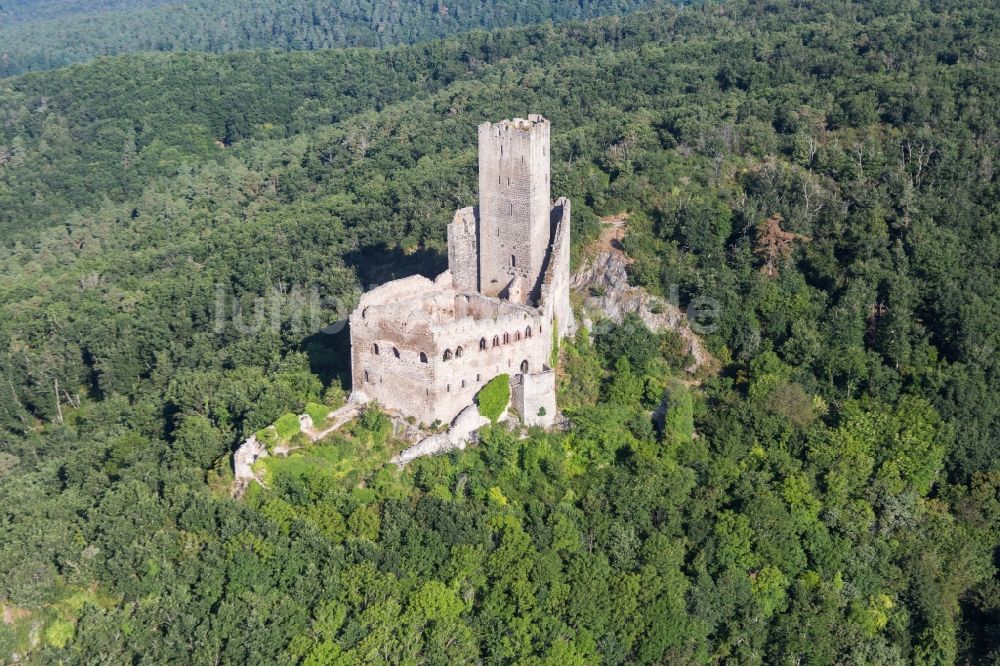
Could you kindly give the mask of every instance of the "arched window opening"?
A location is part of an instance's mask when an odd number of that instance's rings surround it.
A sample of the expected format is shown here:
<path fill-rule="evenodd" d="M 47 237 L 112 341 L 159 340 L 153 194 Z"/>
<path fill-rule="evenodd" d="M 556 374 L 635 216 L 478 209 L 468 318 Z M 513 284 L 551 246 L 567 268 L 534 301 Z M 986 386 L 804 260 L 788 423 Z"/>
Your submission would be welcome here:
<path fill-rule="evenodd" d="M 525 337 L 527 338 L 531 338 L 532 336 L 532 330 L 530 326 L 528 326 L 525 331 Z"/>
<path fill-rule="evenodd" d="M 466 384 L 466 382 L 463 378 L 463 380 L 461 380 L 461 387 L 464 388 L 465 388 Z"/>
<path fill-rule="evenodd" d="M 427 353 L 421 352 L 419 354 L 419 358 L 421 363 L 426 363 L 428 362 L 428 358 L 426 354 Z"/>
<path fill-rule="evenodd" d="M 456 348 L 455 353 L 455 357 L 458 358 L 462 357 L 463 353 L 463 348 L 460 346 Z"/>
<path fill-rule="evenodd" d="M 398 359 L 399 357 L 400 359 L 400 353 L 398 349 L 399 348 L 393 347 L 392 349 L 394 357 Z"/>
<path fill-rule="evenodd" d="M 499 336 L 494 336 L 492 343 L 492 346 L 495 347 L 499 346 L 500 342 L 500 340 Z"/>
<path fill-rule="evenodd" d="M 520 331 L 516 331 L 515 334 L 515 341 L 520 341 L 521 339 L 521 335 Z"/>
<path fill-rule="evenodd" d="M 504 333 L 503 336 L 503 343 L 505 344 L 509 343 L 510 339 L 509 333 Z"/>
<path fill-rule="evenodd" d="M 520 367 L 520 371 L 523 373 L 527 373 L 529 368 L 529 365 L 527 360 L 526 359 L 521 361 Z"/>
<path fill-rule="evenodd" d="M 480 339 L 479 348 L 481 350 L 485 350 L 487 347 L 487 342 L 485 338 L 485 337 Z"/>
<path fill-rule="evenodd" d="M 444 361 L 448 361 L 452 359 L 452 354 L 451 350 L 447 349 L 446 349 L 443 355 L 443 359 Z"/>
<path fill-rule="evenodd" d="M 368 371 L 364 371 L 364 382 L 366 383 L 370 383 L 370 376 Z"/>
<path fill-rule="evenodd" d="M 374 345 L 373 343 L 373 351 L 375 355 L 379 355 L 379 346 L 376 342 Z"/>

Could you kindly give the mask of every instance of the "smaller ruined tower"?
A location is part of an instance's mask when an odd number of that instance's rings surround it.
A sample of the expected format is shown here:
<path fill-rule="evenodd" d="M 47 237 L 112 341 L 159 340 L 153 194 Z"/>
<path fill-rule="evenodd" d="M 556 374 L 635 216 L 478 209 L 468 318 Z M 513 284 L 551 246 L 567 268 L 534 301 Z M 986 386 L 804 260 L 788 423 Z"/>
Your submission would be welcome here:
<path fill-rule="evenodd" d="M 479 291 L 486 296 L 505 296 L 517 302 L 537 299 L 551 233 L 550 213 L 551 209 L 549 176 L 550 158 L 549 152 L 550 130 L 549 120 L 533 113 L 526 119 L 517 118 L 496 123 L 484 123 L 478 127 L 479 155 Z"/>

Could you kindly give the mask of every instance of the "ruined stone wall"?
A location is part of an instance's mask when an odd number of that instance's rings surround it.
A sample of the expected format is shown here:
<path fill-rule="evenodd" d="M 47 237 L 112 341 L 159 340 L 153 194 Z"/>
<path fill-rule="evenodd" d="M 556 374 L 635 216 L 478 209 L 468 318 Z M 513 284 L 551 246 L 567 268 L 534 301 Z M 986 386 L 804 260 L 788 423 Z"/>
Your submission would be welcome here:
<path fill-rule="evenodd" d="M 542 369 L 548 361 L 551 350 L 551 329 L 541 312 L 533 308 L 509 308 L 507 312 L 485 319 L 464 318 L 435 327 L 435 339 L 438 355 L 432 390 L 438 397 L 438 406 L 434 411 L 434 418 L 446 421 L 454 417 L 462 408 L 471 403 L 481 387 L 492 378 L 503 373 L 515 375 L 525 371 L 534 372 Z M 459 295 L 457 299 L 464 299 L 466 295 Z"/>
<path fill-rule="evenodd" d="M 555 372 L 549 368 L 541 371 L 521 375 L 512 381 L 512 404 L 514 408 L 520 415 L 525 424 L 547 427 L 553 424 L 557 411 L 555 395 Z"/>
<path fill-rule="evenodd" d="M 365 295 L 351 319 L 353 387 L 391 409 L 413 415 L 425 423 L 449 421 L 472 402 L 480 387 L 498 374 L 531 374 L 547 371 L 552 349 L 552 327 L 557 325 L 559 338 L 572 333 L 574 326 L 569 299 L 569 233 L 570 209 L 568 200 L 561 198 L 551 210 L 552 242 L 540 295 L 542 300 L 539 307 L 508 302 L 472 291 L 455 291 L 452 268 L 433 281 L 417 276 L 388 283 Z M 539 394 L 527 393 L 525 418 L 534 424 L 540 405 L 554 413 L 537 381 L 528 379 L 529 386 Z M 452 266 L 460 272 L 464 268 L 457 262 Z"/>
<path fill-rule="evenodd" d="M 560 197 L 552 208 L 552 244 L 540 292 L 541 306 L 547 318 L 556 322 L 559 339 L 575 334 L 575 324 L 569 297 L 570 289 L 570 228 L 571 208 L 569 199 Z"/>
<path fill-rule="evenodd" d="M 551 324 L 540 309 L 506 302 L 473 293 L 457 293 L 449 289 L 439 289 L 441 279 L 433 283 L 421 277 L 433 289 L 420 291 L 411 285 L 398 291 L 412 300 L 404 304 L 394 301 L 395 290 L 382 288 L 366 295 L 351 319 L 353 388 L 387 407 L 416 417 L 427 424 L 437 420 L 448 422 L 473 401 L 481 386 L 500 373 L 515 375 L 524 371 L 535 372 L 544 368 L 551 353 Z M 425 316 L 424 303 L 432 304 L 451 316 Z M 443 300 L 452 298 L 453 306 L 443 307 Z"/>
<path fill-rule="evenodd" d="M 433 381 L 431 364 L 420 357 L 418 350 L 433 348 L 433 333 L 425 321 L 421 326 L 397 316 L 395 308 L 379 304 L 366 305 L 362 303 L 350 318 L 352 366 L 352 387 L 391 409 L 418 414 L 428 412 L 432 406 L 431 396 L 425 390 Z"/>
<path fill-rule="evenodd" d="M 549 122 L 541 116 L 531 115 L 527 120 L 521 119 L 479 125 L 479 291 L 488 296 L 499 296 L 515 278 L 519 278 L 524 286 L 520 291 L 522 298 L 537 297 L 537 287 L 542 273 L 550 235 L 549 223 L 550 197 L 549 170 Z"/>
<path fill-rule="evenodd" d="M 477 222 L 474 207 L 467 207 L 456 211 L 452 222 L 447 229 L 448 253 L 448 263 L 452 276 L 454 288 L 460 291 L 478 291 L 478 285 Z"/>

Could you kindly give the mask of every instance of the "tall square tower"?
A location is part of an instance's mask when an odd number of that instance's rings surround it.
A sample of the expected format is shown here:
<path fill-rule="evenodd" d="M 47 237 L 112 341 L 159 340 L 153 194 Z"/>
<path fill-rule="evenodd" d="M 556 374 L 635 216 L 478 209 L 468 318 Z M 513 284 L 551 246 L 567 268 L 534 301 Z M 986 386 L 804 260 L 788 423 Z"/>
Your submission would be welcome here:
<path fill-rule="evenodd" d="M 502 295 L 523 303 L 530 297 L 536 298 L 551 237 L 550 164 L 550 122 L 540 115 L 532 114 L 528 118 L 481 124 L 478 129 L 479 155 L 479 290 L 483 295 L 494 297 Z"/>

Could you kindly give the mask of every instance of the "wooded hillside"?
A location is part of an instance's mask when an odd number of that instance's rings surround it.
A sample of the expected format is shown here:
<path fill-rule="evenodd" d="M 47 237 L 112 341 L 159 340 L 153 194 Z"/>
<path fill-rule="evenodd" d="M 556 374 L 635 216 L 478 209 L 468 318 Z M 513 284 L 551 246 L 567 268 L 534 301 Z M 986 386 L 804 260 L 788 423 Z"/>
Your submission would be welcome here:
<path fill-rule="evenodd" d="M 998 161 L 998 4 L 819 1 L 815 3 L 724 3 L 564 24 L 518 28 L 380 50 L 127 56 L 0 80 L 0 337 L 0 550 L 0 599 L 13 621 L 0 624 L 0 655 L 29 654 L 34 663 L 629 663 L 988 664 L 999 658 L 1000 477 Z M 599 230 L 598 217 L 629 210 L 630 278 L 662 298 L 712 298 L 721 314 L 705 341 L 723 368 L 693 384 L 674 336 L 653 334 L 636 321 L 562 344 L 560 404 L 572 422 L 568 432 L 517 436 L 497 426 L 466 452 L 419 460 L 401 471 L 384 463 L 398 448 L 384 415 L 373 409 L 341 435 L 265 466 L 268 483 L 238 502 L 227 495 L 228 454 L 243 437 L 310 403 L 338 404 L 346 362 L 342 337 L 319 332 L 351 309 L 361 286 L 445 265 L 445 226 L 455 208 L 475 201 L 475 125 L 532 111 L 553 122 L 552 192 L 572 198 L 576 257 Z M 235 302 L 248 322 L 257 306 L 266 324 L 237 326 Z M 667 396 L 663 427 L 649 414 Z M 308 301 L 313 287 L 326 299 L 313 311 Z"/>

